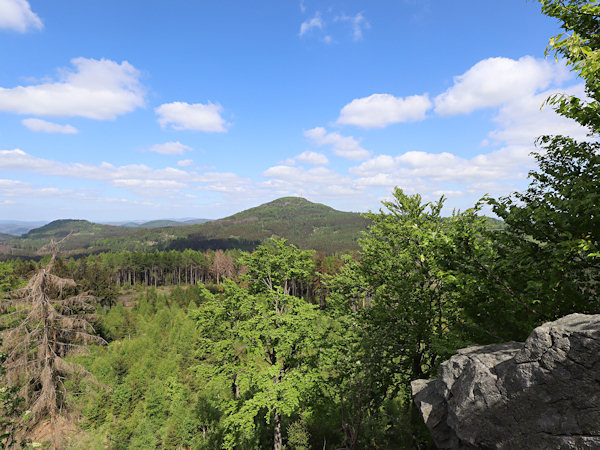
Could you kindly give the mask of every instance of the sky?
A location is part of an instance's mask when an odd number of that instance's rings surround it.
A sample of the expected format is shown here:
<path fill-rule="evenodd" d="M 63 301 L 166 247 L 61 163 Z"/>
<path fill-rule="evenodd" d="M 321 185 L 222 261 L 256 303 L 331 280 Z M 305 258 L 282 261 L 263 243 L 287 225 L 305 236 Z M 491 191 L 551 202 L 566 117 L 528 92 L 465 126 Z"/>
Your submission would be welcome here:
<path fill-rule="evenodd" d="M 299 196 L 346 211 L 378 210 L 396 186 L 432 202 L 445 195 L 445 212 L 472 207 L 482 196 L 500 197 L 526 188 L 528 171 L 534 168 L 535 137 L 546 133 L 585 137 L 585 131 L 542 105 L 549 94 L 561 92 L 583 95 L 582 81 L 544 51 L 550 37 L 560 32 L 557 21 L 542 15 L 538 2 L 523 0 L 126 0 L 0 0 L 0 220 L 86 219 L 99 222 L 169 218 L 219 218 L 285 196 Z"/>

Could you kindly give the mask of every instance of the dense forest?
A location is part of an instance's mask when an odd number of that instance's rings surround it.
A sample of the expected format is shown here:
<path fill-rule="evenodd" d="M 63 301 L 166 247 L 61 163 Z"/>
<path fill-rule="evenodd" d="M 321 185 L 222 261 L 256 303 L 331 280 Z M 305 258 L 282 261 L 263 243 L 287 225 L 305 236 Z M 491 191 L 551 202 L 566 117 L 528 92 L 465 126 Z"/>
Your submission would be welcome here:
<path fill-rule="evenodd" d="M 588 128 L 590 139 L 582 143 L 566 136 L 543 136 L 538 139 L 537 168 L 530 173 L 528 189 L 503 198 L 484 198 L 471 209 L 442 218 L 444 198 L 430 203 L 397 188 L 379 211 L 363 215 L 366 231 L 356 236 L 358 251 L 346 254 L 300 248 L 273 231 L 267 240 L 257 232 L 252 249 L 228 248 L 181 248 L 102 252 L 76 257 L 60 253 L 72 235 L 46 243 L 46 254 L 41 260 L 13 259 L 0 263 L 0 377 L 0 448 L 42 446 L 50 448 L 285 449 L 429 448 L 433 445 L 410 397 L 410 381 L 435 376 L 439 364 L 463 346 L 524 339 L 535 326 L 573 312 L 600 313 L 600 214 L 599 102 L 600 98 L 600 7 L 597 2 L 541 0 L 542 12 L 561 21 L 565 34 L 551 40 L 547 51 L 565 60 L 586 83 L 586 99 L 556 95 L 547 101 L 558 113 Z M 487 206 L 505 225 L 492 228 L 480 212 Z M 211 227 L 233 226 L 254 216 L 250 213 Z M 271 206 L 272 222 L 281 221 L 277 203 Z"/>

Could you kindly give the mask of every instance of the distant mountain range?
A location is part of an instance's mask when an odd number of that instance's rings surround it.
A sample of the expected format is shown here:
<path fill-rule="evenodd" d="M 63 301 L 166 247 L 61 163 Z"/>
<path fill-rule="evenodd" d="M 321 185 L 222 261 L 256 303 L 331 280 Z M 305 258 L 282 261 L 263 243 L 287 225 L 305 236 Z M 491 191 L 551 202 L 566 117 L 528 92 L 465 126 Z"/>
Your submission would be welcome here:
<path fill-rule="evenodd" d="M 128 250 L 132 251 L 181 250 L 188 248 L 199 250 L 239 248 L 250 251 L 267 238 L 274 236 L 283 237 L 301 248 L 312 249 L 328 253 L 352 251 L 358 249 L 357 241 L 362 231 L 366 230 L 369 222 L 358 213 L 338 211 L 328 206 L 296 197 L 285 197 L 212 222 L 206 219 L 160 220 L 141 223 L 133 222 L 124 222 L 117 225 L 94 223 L 84 220 L 62 219 L 30 229 L 19 237 L 0 235 L 2 242 L 0 250 L 5 256 L 35 256 L 43 253 L 51 239 L 60 240 L 68 236 L 61 245 L 62 252 L 75 256 L 106 251 Z"/>
<path fill-rule="evenodd" d="M 177 226 L 185 226 L 199 224 L 208 222 L 212 219 L 203 219 L 187 218 L 185 219 L 161 219 L 149 221 L 138 221 L 116 222 L 104 223 L 102 224 L 110 225 L 127 227 L 152 228 L 170 227 Z"/>
<path fill-rule="evenodd" d="M 12 235 L 21 235 L 25 233 L 34 228 L 44 225 L 47 222 L 39 221 L 22 221 L 0 220 L 0 240 L 2 239 L 1 234 Z"/>

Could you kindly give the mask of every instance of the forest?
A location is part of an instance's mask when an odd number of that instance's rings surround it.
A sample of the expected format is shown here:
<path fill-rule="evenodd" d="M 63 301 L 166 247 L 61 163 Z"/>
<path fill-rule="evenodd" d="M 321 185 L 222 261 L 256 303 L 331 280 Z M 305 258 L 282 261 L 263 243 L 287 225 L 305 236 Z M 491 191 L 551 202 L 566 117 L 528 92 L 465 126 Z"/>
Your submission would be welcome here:
<path fill-rule="evenodd" d="M 368 227 L 357 239 L 357 251 L 347 253 L 318 251 L 300 247 L 279 236 L 262 239 L 254 249 L 175 249 L 97 252 L 88 256 L 60 254 L 71 236 L 47 243 L 47 254 L 40 260 L 21 258 L 0 262 L 0 448 L 225 449 L 287 449 L 432 448 L 432 441 L 411 399 L 410 381 L 435 376 L 440 364 L 465 345 L 524 340 L 535 326 L 573 312 L 600 314 L 600 214 L 600 156 L 598 138 L 600 131 L 600 7 L 597 2 L 541 0 L 543 13 L 560 21 L 565 33 L 551 39 L 546 53 L 566 60 L 569 67 L 585 81 L 587 99 L 558 94 L 546 101 L 557 113 L 587 127 L 589 139 L 581 142 L 560 134 L 538 138 L 537 168 L 529 173 L 529 188 L 502 198 L 485 197 L 472 208 L 443 218 L 444 197 L 431 203 L 397 188 L 379 211 L 363 214 Z M 481 211 L 487 207 L 505 223 L 502 227 L 491 227 Z"/>

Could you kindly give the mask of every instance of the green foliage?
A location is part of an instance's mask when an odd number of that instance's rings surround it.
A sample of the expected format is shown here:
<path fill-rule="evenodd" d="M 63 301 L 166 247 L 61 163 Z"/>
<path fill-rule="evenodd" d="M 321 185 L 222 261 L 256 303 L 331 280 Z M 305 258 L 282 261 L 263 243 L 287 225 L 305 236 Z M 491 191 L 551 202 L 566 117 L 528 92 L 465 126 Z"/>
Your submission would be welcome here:
<path fill-rule="evenodd" d="M 598 144 L 576 143 L 571 138 L 555 137 L 544 154 L 538 154 L 539 169 L 530 173 L 532 181 L 527 191 L 497 200 L 490 200 L 495 213 L 505 220 L 508 236 L 504 236 L 501 242 L 506 247 L 503 252 L 506 266 L 517 265 L 531 282 L 522 288 L 525 297 L 535 305 L 541 320 L 553 319 L 572 311 L 587 313 L 598 311 L 600 304 L 589 300 L 596 298 L 595 286 L 600 280 L 599 268 L 600 264 L 600 218 L 596 211 L 600 200 L 600 192 L 597 187 L 600 179 L 600 157 Z"/>
<path fill-rule="evenodd" d="M 134 326 L 129 335 L 111 331 L 116 340 L 107 347 L 94 349 L 89 357 L 81 357 L 82 361 L 90 371 L 96 375 L 101 385 L 88 387 L 84 408 L 86 427 L 105 433 L 115 448 L 156 448 L 159 444 L 169 448 L 190 447 L 199 448 L 201 443 L 196 441 L 206 423 L 206 415 L 203 411 L 205 387 L 189 368 L 194 362 L 193 353 L 198 334 L 195 324 L 174 301 L 152 290 L 140 296 L 138 309 L 128 310 L 118 306 L 110 310 L 103 322 L 112 322 L 112 326 L 105 325 L 108 330 L 123 330 L 117 319 L 120 314 L 130 314 Z M 194 288 L 177 293 L 184 298 L 198 298 Z M 204 443 L 212 442 L 210 436 L 206 436 Z"/>
<path fill-rule="evenodd" d="M 297 420 L 293 422 L 288 426 L 287 431 L 288 437 L 287 444 L 286 448 L 297 450 L 310 450 L 310 431 L 306 422 L 306 418 L 303 416 Z"/>
<path fill-rule="evenodd" d="M 372 307 L 363 309 L 366 328 L 366 337 L 377 353 L 373 359 L 385 367 L 389 374 L 379 373 L 384 378 L 405 377 L 409 380 L 433 375 L 439 361 L 455 349 L 458 342 L 452 332 L 460 318 L 456 292 L 453 287 L 454 274 L 449 270 L 456 247 L 457 230 L 466 222 L 473 222 L 477 218 L 470 212 L 456 215 L 449 219 L 443 220 L 440 215 L 443 204 L 443 198 L 434 203 L 422 203 L 420 195 L 408 196 L 396 187 L 393 201 L 383 203 L 387 210 L 367 215 L 373 224 L 361 242 L 363 249 L 358 268 L 367 287 Z"/>
<path fill-rule="evenodd" d="M 22 409 L 23 399 L 19 397 L 17 387 L 6 386 L 3 382 L 0 386 L 0 449 L 8 449 L 18 445 L 15 434 L 21 427 L 19 423 L 23 413 Z M 8 356 L 0 350 L 0 379 L 4 376 L 6 371 L 4 367 L 4 363 Z M 0 339 L 0 347 L 1 349 L 2 339 Z M 24 447 L 24 442 L 20 444 Z"/>
<path fill-rule="evenodd" d="M 424 203 L 419 195 L 409 196 L 395 188 L 392 201 L 382 203 L 386 209 L 366 215 L 372 224 L 360 243 L 362 250 L 359 261 L 348 259 L 345 266 L 329 283 L 332 293 L 329 304 L 338 321 L 347 326 L 347 331 L 339 343 L 348 350 L 337 353 L 336 364 L 339 373 L 337 380 L 346 446 L 352 448 L 375 446 L 391 447 L 417 445 L 427 440 L 424 436 L 418 437 L 420 427 L 415 416 L 411 417 L 410 381 L 435 375 L 440 362 L 465 343 L 461 330 L 461 308 L 456 283 L 456 256 L 460 241 L 474 237 L 478 228 L 486 227 L 485 219 L 477 217 L 474 210 L 460 213 L 445 219 L 441 217 L 443 198 L 433 203 Z M 384 418 L 391 408 L 396 412 L 395 420 L 387 422 Z"/>
<path fill-rule="evenodd" d="M 251 293 L 272 293 L 276 295 L 283 294 L 288 295 L 292 293 L 297 296 L 302 294 L 302 284 L 306 285 L 312 277 L 314 269 L 313 252 L 309 251 L 302 251 L 293 245 L 288 245 L 285 239 L 278 240 L 270 238 L 265 245 L 261 245 L 251 254 L 241 259 L 248 268 L 245 277 L 248 281 Z"/>
<path fill-rule="evenodd" d="M 9 261 L 1 262 L 0 260 L 0 293 L 7 292 L 11 291 L 24 286 L 26 284 L 26 280 L 17 275 L 18 267 L 18 263 L 15 261 Z"/>
<path fill-rule="evenodd" d="M 600 246 L 599 242 L 600 218 L 596 209 L 600 199 L 600 148 L 597 139 L 600 129 L 599 101 L 600 97 L 600 4 L 596 1 L 570 0 L 541 0 L 542 12 L 559 20 L 565 33 L 551 39 L 547 51 L 564 58 L 569 66 L 584 79 L 587 99 L 561 95 L 551 96 L 548 101 L 559 114 L 572 119 L 588 129 L 591 139 L 587 142 L 579 142 L 566 136 L 542 136 L 538 140 L 541 150 L 534 155 L 538 162 L 538 168 L 529 174 L 531 181 L 527 191 L 498 199 L 488 199 L 495 213 L 506 222 L 505 232 L 493 236 L 494 250 L 491 254 L 473 257 L 504 294 L 493 297 L 490 310 L 497 312 L 506 307 L 505 313 L 488 317 L 483 326 L 491 333 L 504 338 L 506 329 L 519 323 L 520 333 L 512 333 L 512 338 L 523 338 L 531 327 L 571 312 L 596 313 L 600 310 L 597 288 L 600 277 Z"/>
<path fill-rule="evenodd" d="M 589 129 L 592 134 L 600 134 L 600 36 L 599 32 L 600 16 L 600 3 L 596 0 L 540 0 L 544 14 L 559 20 L 565 32 L 551 38 L 545 53 L 553 53 L 558 57 L 565 58 L 567 65 L 585 81 L 586 94 L 588 99 L 581 99 L 574 96 L 562 95 L 555 95 L 550 97 L 547 102 L 555 107 L 556 111 L 560 114 L 576 121 Z"/>
<path fill-rule="evenodd" d="M 304 252 L 281 241 L 270 241 L 247 258 L 250 292 L 230 282 L 225 283 L 225 293 L 192 314 L 197 321 L 203 338 L 199 356 L 207 362 L 199 370 L 232 386 L 231 394 L 221 402 L 224 412 L 225 446 L 229 448 L 239 445 L 257 445 L 257 423 L 272 424 L 275 449 L 282 443 L 282 422 L 307 405 L 306 401 L 321 377 L 318 369 L 319 351 L 325 326 L 314 306 L 291 294 L 293 282 L 308 278 L 312 269 L 312 260 L 309 252 Z"/>

